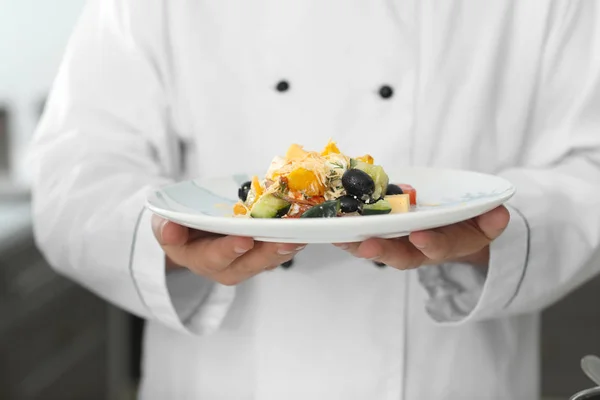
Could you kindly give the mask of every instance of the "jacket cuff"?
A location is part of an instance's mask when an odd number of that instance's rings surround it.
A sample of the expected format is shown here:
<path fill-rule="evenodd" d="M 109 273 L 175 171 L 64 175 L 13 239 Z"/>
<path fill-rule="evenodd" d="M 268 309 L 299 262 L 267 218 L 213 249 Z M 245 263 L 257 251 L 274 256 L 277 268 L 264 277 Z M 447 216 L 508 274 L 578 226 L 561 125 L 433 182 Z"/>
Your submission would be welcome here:
<path fill-rule="evenodd" d="M 510 222 L 503 234 L 490 244 L 490 262 L 487 271 L 465 264 L 453 263 L 442 265 L 429 270 L 425 267 L 419 270 L 419 280 L 430 296 L 426 302 L 426 309 L 431 318 L 437 322 L 446 325 L 456 325 L 473 321 L 502 317 L 513 300 L 517 295 L 526 272 L 529 254 L 530 229 L 525 218 L 516 208 L 506 205 L 510 213 Z"/>
<path fill-rule="evenodd" d="M 235 297 L 235 288 L 218 284 L 194 274 L 188 270 L 166 272 L 165 261 L 165 254 L 154 236 L 151 226 L 152 212 L 145 208 L 139 217 L 135 232 L 130 263 L 130 272 L 139 295 L 152 318 L 177 331 L 189 334 L 204 335 L 213 333 L 218 330 L 228 311 Z"/>

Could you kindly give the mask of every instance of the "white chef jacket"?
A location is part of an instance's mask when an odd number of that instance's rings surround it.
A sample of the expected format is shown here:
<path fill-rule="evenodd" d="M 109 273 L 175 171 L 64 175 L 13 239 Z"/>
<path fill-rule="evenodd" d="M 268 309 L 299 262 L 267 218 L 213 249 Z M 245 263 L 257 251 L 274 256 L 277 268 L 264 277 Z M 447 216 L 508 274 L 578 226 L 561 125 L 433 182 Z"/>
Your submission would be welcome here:
<path fill-rule="evenodd" d="M 538 339 L 539 311 L 597 273 L 600 265 L 590 262 L 600 243 L 600 15 L 597 2 L 455 1 L 412 0 L 326 1 L 91 0 L 72 37 L 33 146 L 35 232 L 38 243 L 53 267 L 115 304 L 146 319 L 141 399 L 306 400 L 536 399 L 539 395 Z M 370 154 L 389 171 L 410 165 L 463 168 L 501 175 L 515 184 L 518 193 L 507 203 L 512 217 L 506 232 L 492 244 L 488 271 L 461 264 L 447 264 L 404 272 L 356 259 L 331 245 L 310 245 L 296 257 L 293 267 L 267 272 L 237 286 L 222 286 L 184 270 L 165 274 L 164 257 L 150 230 L 150 213 L 143 208 L 148 190 L 178 180 L 267 169 L 270 160 L 294 142 L 320 149 L 332 136 L 346 154 Z"/>

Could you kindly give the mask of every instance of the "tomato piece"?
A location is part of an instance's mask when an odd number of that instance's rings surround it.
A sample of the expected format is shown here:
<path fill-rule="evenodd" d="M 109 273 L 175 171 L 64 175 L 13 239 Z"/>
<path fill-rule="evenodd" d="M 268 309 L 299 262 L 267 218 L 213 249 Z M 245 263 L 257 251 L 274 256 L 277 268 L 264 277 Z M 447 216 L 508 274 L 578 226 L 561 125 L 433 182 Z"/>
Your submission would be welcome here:
<path fill-rule="evenodd" d="M 409 194 L 410 202 L 411 205 L 416 205 L 417 203 L 417 193 L 415 188 L 408 184 L 397 184 L 402 190 L 404 194 Z"/>

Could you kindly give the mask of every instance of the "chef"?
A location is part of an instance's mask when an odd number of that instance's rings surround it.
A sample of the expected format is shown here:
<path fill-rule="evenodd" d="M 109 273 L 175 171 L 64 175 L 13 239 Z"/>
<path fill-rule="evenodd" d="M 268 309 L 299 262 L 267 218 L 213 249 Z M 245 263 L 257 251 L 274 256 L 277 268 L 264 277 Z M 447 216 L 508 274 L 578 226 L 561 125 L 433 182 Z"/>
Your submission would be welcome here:
<path fill-rule="evenodd" d="M 418 0 L 322 1 L 90 0 L 70 41 L 33 144 L 35 233 L 39 245 L 54 268 L 118 306 L 147 320 L 144 342 L 141 399 L 309 400 L 537 399 L 539 394 L 539 312 L 596 274 L 600 264 L 591 262 L 600 245 L 600 10 L 597 2 L 449 1 Z M 347 155 L 369 153 L 389 171 L 412 165 L 475 170 L 504 177 L 516 185 L 517 194 L 503 207 L 470 221 L 400 239 L 302 246 L 260 243 L 244 237 L 220 237 L 162 221 L 144 209 L 146 194 L 156 186 L 187 179 L 261 170 L 293 142 L 318 150 L 331 136 Z"/>

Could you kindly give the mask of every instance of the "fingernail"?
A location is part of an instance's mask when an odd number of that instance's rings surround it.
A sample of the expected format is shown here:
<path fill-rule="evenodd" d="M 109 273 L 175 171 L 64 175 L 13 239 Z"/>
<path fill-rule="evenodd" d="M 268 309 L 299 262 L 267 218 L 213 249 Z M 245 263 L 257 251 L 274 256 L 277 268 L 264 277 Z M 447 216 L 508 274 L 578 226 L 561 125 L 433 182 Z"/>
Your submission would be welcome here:
<path fill-rule="evenodd" d="M 421 249 L 420 250 L 425 248 L 427 246 L 424 244 L 417 244 L 413 243 L 413 244 L 417 249 Z"/>
<path fill-rule="evenodd" d="M 240 254 L 244 254 L 248 252 L 249 250 L 250 249 L 246 249 L 239 247 L 235 247 L 234 250 L 235 253 Z"/>
<path fill-rule="evenodd" d="M 280 255 L 289 255 L 295 252 L 293 251 L 291 251 L 282 249 L 278 249 L 277 253 Z"/>
<path fill-rule="evenodd" d="M 343 250 L 347 250 L 349 249 L 349 245 L 347 244 L 343 244 L 338 247 Z"/>
<path fill-rule="evenodd" d="M 302 245 L 304 246 L 300 246 L 296 248 L 296 251 L 300 251 L 304 249 L 305 247 L 306 249 L 306 245 Z"/>
<path fill-rule="evenodd" d="M 376 257 L 372 257 L 367 260 L 374 261 L 375 261 L 379 259 L 381 257 L 379 256 L 374 256 Z"/>

